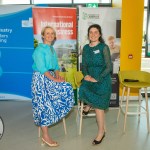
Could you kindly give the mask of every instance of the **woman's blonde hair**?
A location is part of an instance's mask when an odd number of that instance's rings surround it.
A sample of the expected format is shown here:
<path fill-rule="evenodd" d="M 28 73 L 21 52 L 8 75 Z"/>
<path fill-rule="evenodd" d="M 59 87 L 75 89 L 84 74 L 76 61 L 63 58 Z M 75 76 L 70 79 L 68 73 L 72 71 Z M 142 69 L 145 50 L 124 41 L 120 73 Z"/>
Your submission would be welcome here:
<path fill-rule="evenodd" d="M 54 40 L 52 44 L 54 44 L 54 43 L 56 40 L 56 32 L 53 27 L 49 26 L 46 26 L 41 30 L 42 40 L 44 40 L 43 37 L 46 29 L 49 28 L 53 30 L 55 36 Z"/>

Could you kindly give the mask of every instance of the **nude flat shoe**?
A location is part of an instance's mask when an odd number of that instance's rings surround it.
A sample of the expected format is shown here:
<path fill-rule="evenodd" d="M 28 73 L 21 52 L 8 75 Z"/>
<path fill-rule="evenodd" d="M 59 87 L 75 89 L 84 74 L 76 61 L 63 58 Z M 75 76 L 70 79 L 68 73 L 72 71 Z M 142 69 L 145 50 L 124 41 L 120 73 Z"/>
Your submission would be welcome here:
<path fill-rule="evenodd" d="M 42 140 L 43 144 L 46 144 L 50 147 L 56 147 L 60 145 L 56 142 L 54 143 L 49 143 L 45 140 L 44 139 L 43 137 Z"/>

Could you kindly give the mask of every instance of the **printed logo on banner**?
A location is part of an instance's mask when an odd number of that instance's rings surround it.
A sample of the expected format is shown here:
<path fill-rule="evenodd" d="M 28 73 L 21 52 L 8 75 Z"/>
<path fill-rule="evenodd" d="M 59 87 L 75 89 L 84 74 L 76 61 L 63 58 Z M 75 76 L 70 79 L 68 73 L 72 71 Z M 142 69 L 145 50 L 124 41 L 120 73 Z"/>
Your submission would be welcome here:
<path fill-rule="evenodd" d="M 83 20 L 92 19 L 100 19 L 100 18 L 99 14 L 88 14 L 84 12 L 82 14 L 82 18 Z"/>
<path fill-rule="evenodd" d="M 30 18 L 27 20 L 22 20 L 22 27 L 33 27 L 33 20 L 34 19 Z"/>
<path fill-rule="evenodd" d="M 116 93 L 112 93 L 111 96 L 111 100 L 116 100 L 117 96 L 117 94 Z"/>

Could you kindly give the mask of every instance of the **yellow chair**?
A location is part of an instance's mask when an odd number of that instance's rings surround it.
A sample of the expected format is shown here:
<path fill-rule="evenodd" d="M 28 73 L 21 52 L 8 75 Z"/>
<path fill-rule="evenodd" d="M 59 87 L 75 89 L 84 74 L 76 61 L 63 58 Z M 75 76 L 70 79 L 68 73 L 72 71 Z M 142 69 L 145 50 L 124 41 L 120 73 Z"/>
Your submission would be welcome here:
<path fill-rule="evenodd" d="M 121 97 L 118 114 L 117 121 L 119 120 L 120 113 L 121 109 L 124 114 L 124 133 L 126 128 L 126 124 L 127 116 L 130 115 L 138 115 L 138 121 L 140 121 L 140 115 L 142 114 L 146 114 L 147 120 L 147 129 L 149 133 L 149 116 L 148 103 L 148 99 L 147 88 L 150 87 L 150 73 L 143 71 L 121 71 L 117 74 L 119 75 L 119 79 L 120 83 L 123 87 L 122 95 Z M 132 89 L 137 89 L 139 90 L 139 94 L 138 99 L 139 99 L 138 104 L 129 104 L 130 90 L 130 89 L 134 88 Z M 145 106 L 141 105 L 141 88 L 144 88 L 145 94 L 145 102 L 146 102 Z M 128 109 L 130 107 L 136 107 L 139 109 L 135 112 Z M 127 91 L 126 98 L 125 104 L 123 103 L 125 94 Z"/>
<path fill-rule="evenodd" d="M 65 82 L 66 80 L 66 72 L 59 72 L 59 75 L 64 78 Z"/>
<path fill-rule="evenodd" d="M 79 100 L 78 99 L 77 113 L 76 121 L 78 122 L 79 120 L 79 135 L 81 135 L 82 124 L 83 116 L 85 115 L 82 114 L 84 106 L 84 102 L 82 102 Z M 81 85 L 81 81 L 84 77 L 81 71 L 78 71 L 74 73 L 74 77 L 75 83 L 77 87 L 77 93 L 78 93 L 80 85 Z M 95 116 L 95 113 L 88 113 L 90 114 L 86 115 L 86 117 L 91 116 Z"/>
<path fill-rule="evenodd" d="M 81 81 L 84 77 L 81 71 L 78 71 L 74 73 L 74 77 L 75 83 L 78 89 L 80 87 L 81 83 Z"/>
<path fill-rule="evenodd" d="M 66 123 L 65 118 L 62 119 L 64 128 L 65 136 L 67 134 Z M 66 81 L 66 72 L 59 72 L 59 75 L 65 79 Z M 41 135 L 41 127 L 38 127 L 38 137 L 42 136 Z"/>

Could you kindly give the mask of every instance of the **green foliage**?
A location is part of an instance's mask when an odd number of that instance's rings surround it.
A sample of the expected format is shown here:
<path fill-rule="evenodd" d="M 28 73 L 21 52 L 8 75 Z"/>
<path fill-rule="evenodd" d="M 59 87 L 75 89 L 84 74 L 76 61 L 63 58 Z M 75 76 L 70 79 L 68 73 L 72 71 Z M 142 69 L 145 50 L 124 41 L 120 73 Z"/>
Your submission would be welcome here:
<path fill-rule="evenodd" d="M 74 65 L 78 64 L 77 63 L 77 53 L 71 53 L 69 58 L 70 58 L 71 63 Z"/>
<path fill-rule="evenodd" d="M 62 63 L 65 64 L 69 64 L 76 65 L 77 63 L 77 53 L 70 53 L 72 54 L 67 55 L 69 54 L 63 54 L 62 59 Z"/>
<path fill-rule="evenodd" d="M 77 53 L 73 52 L 69 53 L 71 54 L 63 54 L 61 61 L 62 65 L 63 63 L 66 69 L 67 70 L 66 75 L 67 82 L 71 83 L 74 90 L 75 88 L 76 90 L 76 86 L 74 80 L 74 72 L 77 71 L 77 55 L 78 57 Z"/>
<path fill-rule="evenodd" d="M 34 47 L 35 49 L 38 45 L 39 44 L 37 39 L 34 39 Z"/>

